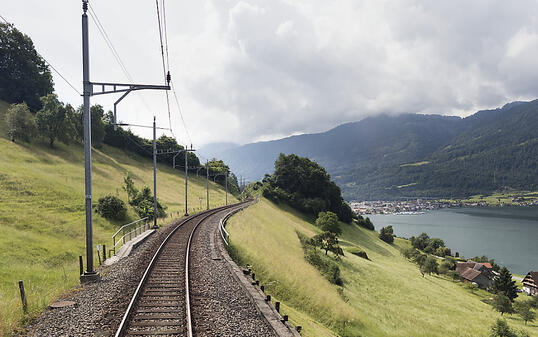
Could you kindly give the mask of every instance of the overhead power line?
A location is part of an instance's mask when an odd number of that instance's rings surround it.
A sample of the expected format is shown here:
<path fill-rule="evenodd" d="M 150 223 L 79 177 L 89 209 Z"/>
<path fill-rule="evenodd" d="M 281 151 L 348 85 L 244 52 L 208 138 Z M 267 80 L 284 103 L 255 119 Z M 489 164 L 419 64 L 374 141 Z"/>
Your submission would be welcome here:
<path fill-rule="evenodd" d="M 59 75 L 61 79 L 65 81 L 74 91 L 80 95 L 82 95 L 82 94 L 75 86 L 71 84 L 72 83 L 65 78 L 60 72 L 60 71 L 55 68 L 45 57 L 36 50 L 36 54 L 37 53 L 39 57 L 41 57 L 50 68 L 58 75 Z M 6 24 L 10 24 L 1 14 L 0 17 Z"/>
<path fill-rule="evenodd" d="M 175 87 L 172 80 L 170 84 L 171 85 L 172 91 L 174 95 L 175 100 L 184 128 L 188 138 L 191 144 L 192 144 L 192 140 L 185 121 L 183 115 L 179 99 L 175 90 Z"/>

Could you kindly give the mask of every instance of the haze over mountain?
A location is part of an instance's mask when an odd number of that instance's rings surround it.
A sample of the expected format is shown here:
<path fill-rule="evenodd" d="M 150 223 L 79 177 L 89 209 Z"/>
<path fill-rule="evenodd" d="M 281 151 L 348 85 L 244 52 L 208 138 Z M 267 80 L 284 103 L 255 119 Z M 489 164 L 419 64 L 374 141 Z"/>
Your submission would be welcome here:
<path fill-rule="evenodd" d="M 246 177 L 250 180 L 260 180 L 265 174 L 273 172 L 273 164 L 279 153 L 293 153 L 313 159 L 325 167 L 342 190 L 346 199 L 390 199 L 410 197 L 450 197 L 492 192 L 504 188 L 523 190 L 536 190 L 538 186 L 537 163 L 538 153 L 538 99 L 530 102 L 512 102 L 498 109 L 480 111 L 466 118 L 436 115 L 406 114 L 395 116 L 382 115 L 344 124 L 322 133 L 298 135 L 272 141 L 252 143 L 241 146 L 226 145 L 218 147 L 214 144 L 200 150 L 202 154 L 206 153 L 224 160 L 238 176 Z"/>

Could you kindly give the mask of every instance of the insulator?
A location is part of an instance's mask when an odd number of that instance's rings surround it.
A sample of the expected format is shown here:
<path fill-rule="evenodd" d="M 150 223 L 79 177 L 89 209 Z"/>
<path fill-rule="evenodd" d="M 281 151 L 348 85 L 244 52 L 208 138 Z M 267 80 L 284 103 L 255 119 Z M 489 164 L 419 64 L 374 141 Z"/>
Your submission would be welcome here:
<path fill-rule="evenodd" d="M 167 83 L 169 84 L 171 80 L 171 76 L 169 71 L 168 70 L 166 77 Z"/>

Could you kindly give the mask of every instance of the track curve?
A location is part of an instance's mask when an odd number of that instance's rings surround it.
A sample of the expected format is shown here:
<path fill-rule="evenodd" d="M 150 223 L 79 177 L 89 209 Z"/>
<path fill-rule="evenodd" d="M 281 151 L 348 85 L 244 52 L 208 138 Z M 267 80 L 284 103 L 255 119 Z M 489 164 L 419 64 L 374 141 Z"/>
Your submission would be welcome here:
<path fill-rule="evenodd" d="M 238 207 L 243 207 L 241 203 L 209 210 L 189 217 L 180 222 L 163 241 L 157 250 L 145 271 L 139 283 L 117 330 L 114 337 L 129 336 L 193 336 L 193 328 L 190 307 L 189 280 L 189 262 L 191 241 L 197 228 L 202 222 L 221 211 Z"/>

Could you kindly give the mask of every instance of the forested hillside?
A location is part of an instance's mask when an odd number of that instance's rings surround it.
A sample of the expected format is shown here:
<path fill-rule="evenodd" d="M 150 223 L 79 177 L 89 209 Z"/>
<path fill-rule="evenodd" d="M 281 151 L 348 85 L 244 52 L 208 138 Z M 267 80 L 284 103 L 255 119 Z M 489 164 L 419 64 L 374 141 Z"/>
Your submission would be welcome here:
<path fill-rule="evenodd" d="M 487 194 L 501 189 L 538 190 L 537 162 L 538 154 L 538 101 L 510 103 L 499 109 L 480 111 L 466 118 L 431 115 L 406 114 L 395 116 L 383 115 L 341 125 L 324 133 L 295 136 L 273 141 L 254 143 L 228 149 L 218 153 L 237 173 L 252 179 L 259 179 L 266 173 L 271 172 L 273 163 L 280 153 L 293 153 L 313 159 L 326 168 L 336 183 L 341 187 L 346 200 L 359 199 L 391 199 L 411 197 L 458 197 L 476 194 Z"/>

